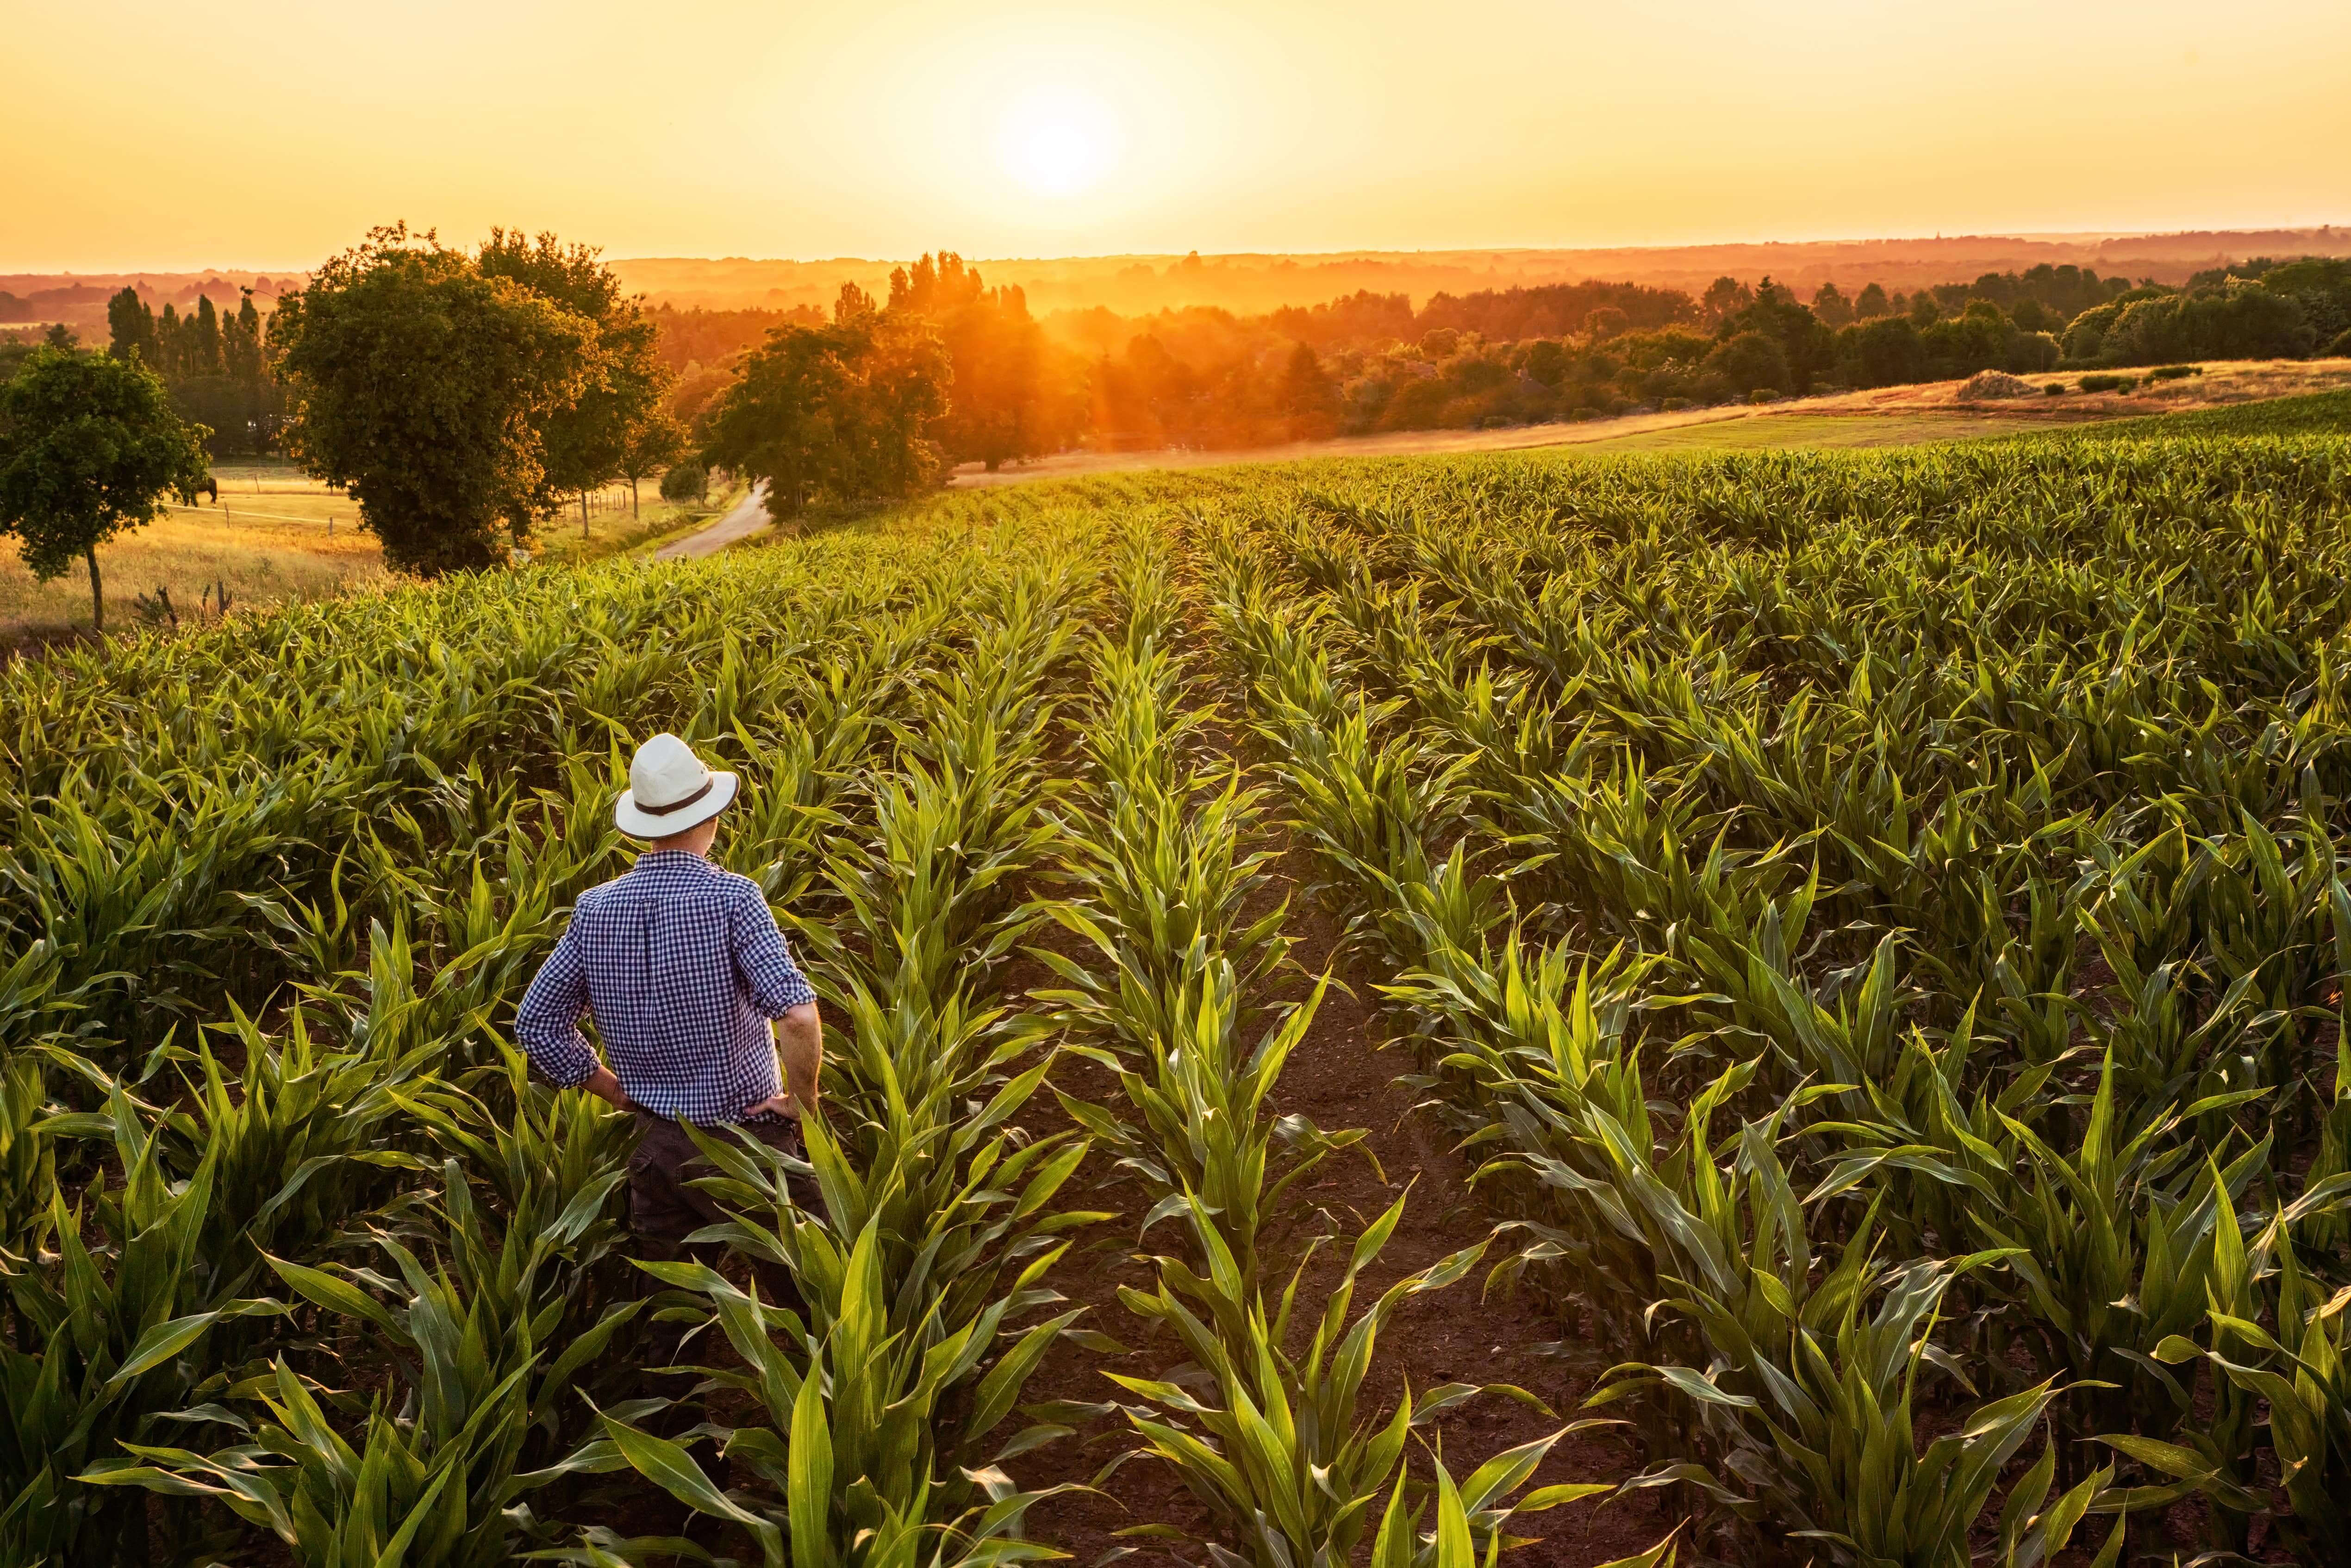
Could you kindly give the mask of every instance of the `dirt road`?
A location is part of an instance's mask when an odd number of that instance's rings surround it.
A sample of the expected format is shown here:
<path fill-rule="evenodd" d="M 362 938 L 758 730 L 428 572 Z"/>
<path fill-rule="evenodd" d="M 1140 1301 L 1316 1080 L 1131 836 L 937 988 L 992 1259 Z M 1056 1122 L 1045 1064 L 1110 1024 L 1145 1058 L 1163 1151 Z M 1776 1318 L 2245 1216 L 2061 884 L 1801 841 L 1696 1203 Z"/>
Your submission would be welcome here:
<path fill-rule="evenodd" d="M 696 559 L 713 554 L 731 544 L 770 529 L 774 525 L 765 507 L 766 484 L 756 484 L 741 501 L 705 528 L 662 547 L 653 554 L 656 559 Z"/>

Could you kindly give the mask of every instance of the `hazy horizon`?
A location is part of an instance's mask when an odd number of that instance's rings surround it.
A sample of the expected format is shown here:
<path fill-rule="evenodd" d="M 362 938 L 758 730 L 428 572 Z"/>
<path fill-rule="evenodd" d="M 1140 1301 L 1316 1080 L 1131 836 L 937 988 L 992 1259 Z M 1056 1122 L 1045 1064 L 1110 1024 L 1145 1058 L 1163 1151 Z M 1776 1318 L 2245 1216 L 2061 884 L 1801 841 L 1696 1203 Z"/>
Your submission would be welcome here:
<path fill-rule="evenodd" d="M 2307 0 L 2247 0 L 2218 28 L 2201 7 L 2096 0 L 2059 10 L 2008 0 L 1890 11 L 1848 0 L 1782 7 L 1715 0 L 1634 8 L 1498 0 L 1435 16 L 1400 0 L 1343 7 L 1298 0 L 1066 6 L 1029 0 L 979 10 L 935 0 L 869 10 L 683 0 L 658 20 L 611 0 L 416 0 L 391 16 L 302 0 L 250 29 L 162 0 L 29 10 L 11 28 L 16 57 L 37 65 L 0 104 L 15 199 L 0 208 L 0 267 L 26 271 L 308 267 L 393 218 L 468 241 L 495 225 L 553 230 L 622 257 L 888 258 L 947 246 L 981 258 L 1606 247 L 1892 236 L 2133 234 L 2329 224 L 2351 215 L 2339 151 L 2351 141 L 2351 8 Z"/>
<path fill-rule="evenodd" d="M 1205 247 L 986 254 L 963 249 L 964 259 L 977 267 L 1084 262 L 1171 261 L 1196 252 L 1208 261 L 1291 259 L 1311 261 L 1428 256 L 1520 256 L 1563 252 L 1643 253 L 1719 248 L 1946 243 L 1970 240 L 2085 245 L 2170 235 L 2351 229 L 2351 198 L 2336 219 L 2191 223 L 2179 225 L 2036 230 L 1995 227 L 1911 234 L 1748 235 L 1589 245 L 1568 241 L 1521 244 L 1434 243 L 1411 246 L 1346 246 L 1325 249 L 1278 248 L 1212 252 Z M 0 275 L 43 275 L 108 277 L 146 273 L 174 276 L 211 273 L 303 274 L 364 236 L 356 234 L 307 258 L 256 259 L 212 256 L 58 263 L 0 253 Z M 878 251 L 799 255 L 648 250 L 625 254 L 600 245 L 605 261 L 614 265 L 673 262 L 796 266 L 857 265 L 891 266 L 956 246 L 945 241 L 902 253 Z M 486 232 L 442 230 L 443 242 L 469 246 Z M 563 237 L 597 245 L 592 236 L 564 232 Z M 417 232 L 433 225 L 409 224 Z"/>

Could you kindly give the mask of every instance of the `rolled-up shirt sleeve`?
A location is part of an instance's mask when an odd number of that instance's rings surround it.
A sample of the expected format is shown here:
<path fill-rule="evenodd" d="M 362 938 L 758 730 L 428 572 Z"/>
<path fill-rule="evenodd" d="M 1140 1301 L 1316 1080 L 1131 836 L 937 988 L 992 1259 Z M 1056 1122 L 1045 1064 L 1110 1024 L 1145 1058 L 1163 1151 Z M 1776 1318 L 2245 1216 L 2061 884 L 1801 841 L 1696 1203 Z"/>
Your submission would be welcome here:
<path fill-rule="evenodd" d="M 517 1010 L 515 1035 L 534 1065 L 557 1087 L 572 1087 L 585 1081 L 598 1065 L 598 1058 L 578 1026 L 590 1002 L 584 957 L 572 931 L 569 929 L 538 971 Z"/>
<path fill-rule="evenodd" d="M 748 998 L 764 1017 L 777 1019 L 795 1008 L 811 1004 L 817 999 L 811 985 L 792 959 L 787 945 L 764 898 L 753 888 L 735 907 L 730 936 L 734 963 Z"/>

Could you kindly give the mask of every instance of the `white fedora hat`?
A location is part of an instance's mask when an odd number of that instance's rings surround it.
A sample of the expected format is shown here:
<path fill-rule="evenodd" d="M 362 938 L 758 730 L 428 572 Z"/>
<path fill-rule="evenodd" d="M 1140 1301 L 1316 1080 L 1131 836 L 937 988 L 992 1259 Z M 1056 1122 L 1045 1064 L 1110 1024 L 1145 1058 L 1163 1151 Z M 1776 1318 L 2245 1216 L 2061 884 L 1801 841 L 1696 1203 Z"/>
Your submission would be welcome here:
<path fill-rule="evenodd" d="M 664 732 L 647 740 L 637 751 L 630 768 L 630 789 L 620 796 L 613 814 L 621 831 L 642 839 L 662 838 L 686 831 L 716 815 L 735 800 L 739 785 L 737 774 L 710 769 L 679 737 Z"/>

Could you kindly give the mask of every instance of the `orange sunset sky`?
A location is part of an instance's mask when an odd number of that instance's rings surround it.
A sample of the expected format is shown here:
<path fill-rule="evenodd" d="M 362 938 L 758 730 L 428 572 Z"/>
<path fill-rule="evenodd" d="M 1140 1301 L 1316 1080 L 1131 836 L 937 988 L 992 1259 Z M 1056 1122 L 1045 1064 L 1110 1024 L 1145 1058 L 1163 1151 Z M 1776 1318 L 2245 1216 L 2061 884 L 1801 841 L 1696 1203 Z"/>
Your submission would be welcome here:
<path fill-rule="evenodd" d="M 0 270 L 309 265 L 393 217 L 469 240 L 494 223 L 552 228 L 617 255 L 901 256 L 944 245 L 977 256 L 1673 243 L 1716 239 L 2239 226 L 2351 220 L 2351 6 L 2341 0 L 2246 0 L 2223 7 L 2161 0 L 1956 0 L 1935 5 L 1843 0 L 1402 4 L 1400 0 L 823 5 L 746 0 L 413 0 L 238 8 L 133 0 L 7 0 L 10 90 L 0 96 Z"/>

